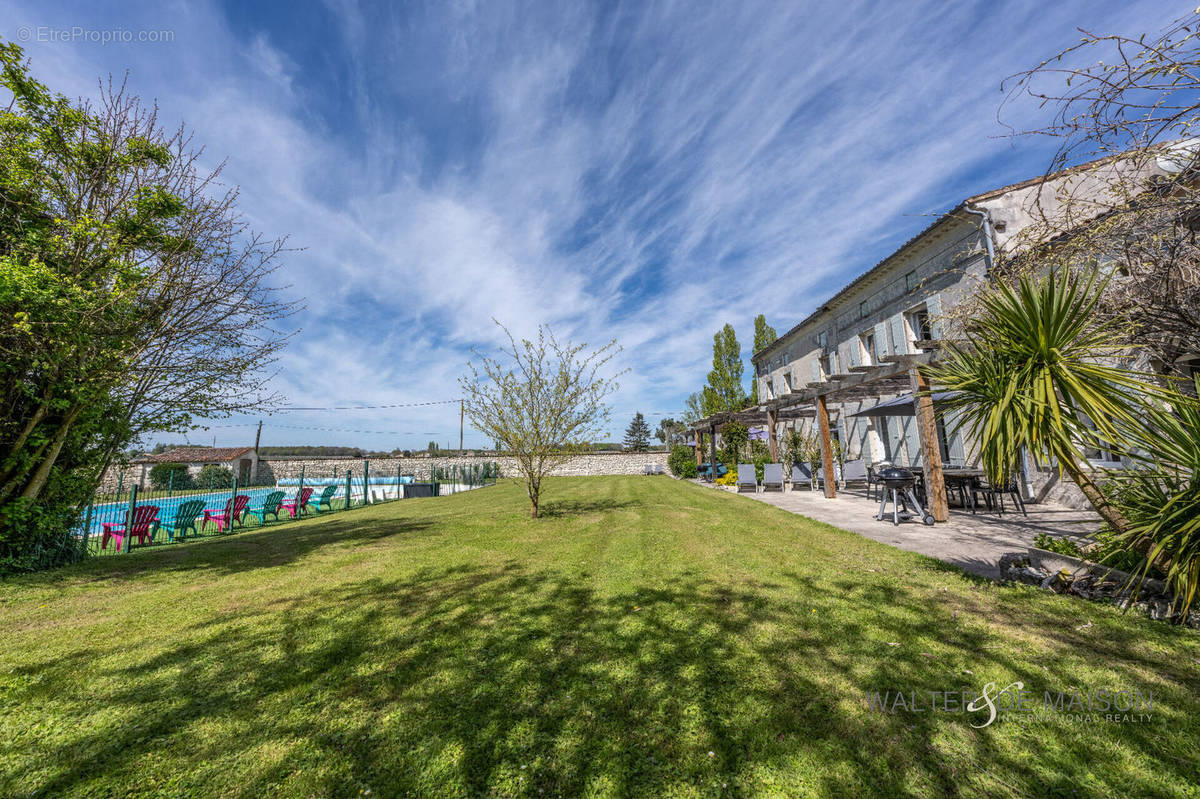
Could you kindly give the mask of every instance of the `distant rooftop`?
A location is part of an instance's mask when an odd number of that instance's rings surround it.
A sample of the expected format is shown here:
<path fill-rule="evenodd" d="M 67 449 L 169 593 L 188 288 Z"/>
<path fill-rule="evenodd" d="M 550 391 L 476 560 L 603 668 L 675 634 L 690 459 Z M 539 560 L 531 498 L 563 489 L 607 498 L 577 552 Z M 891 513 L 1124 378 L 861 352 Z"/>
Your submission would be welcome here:
<path fill-rule="evenodd" d="M 134 459 L 134 463 L 151 463 L 166 462 L 189 463 L 214 463 L 234 461 L 255 449 L 248 446 L 229 448 L 195 447 L 177 447 L 155 455 L 145 454 Z"/>

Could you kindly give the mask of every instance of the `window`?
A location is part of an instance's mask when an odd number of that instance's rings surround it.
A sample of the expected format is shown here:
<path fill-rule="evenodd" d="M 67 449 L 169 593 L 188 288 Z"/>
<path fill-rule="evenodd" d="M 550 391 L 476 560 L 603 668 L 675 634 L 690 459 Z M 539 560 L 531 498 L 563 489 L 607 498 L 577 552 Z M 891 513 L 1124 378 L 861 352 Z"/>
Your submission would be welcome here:
<path fill-rule="evenodd" d="M 821 358 L 821 367 L 826 377 L 832 376 L 836 371 L 835 354 L 830 353 Z"/>
<path fill-rule="evenodd" d="M 916 289 L 918 284 L 916 271 L 914 270 L 907 273 L 904 279 L 906 292 L 911 293 Z"/>
<path fill-rule="evenodd" d="M 824 330 L 817 335 L 817 343 L 819 347 L 823 349 L 827 347 L 828 343 L 827 333 Z"/>
<path fill-rule="evenodd" d="M 907 320 L 912 340 L 932 340 L 933 336 L 930 318 L 929 314 L 926 308 L 922 307 L 908 314 Z"/>
<path fill-rule="evenodd" d="M 1083 450 L 1086 460 L 1095 465 L 1105 467 L 1112 467 L 1122 464 L 1122 457 L 1106 448 L 1106 442 L 1099 440 L 1088 441 L 1089 446 L 1084 446 Z M 1084 418 L 1084 425 L 1094 432 L 1095 426 L 1090 419 Z"/>
<path fill-rule="evenodd" d="M 793 381 L 791 373 L 784 373 L 784 381 L 787 393 L 791 393 L 793 390 Z"/>
<path fill-rule="evenodd" d="M 868 313 L 868 304 L 866 301 L 862 301 L 859 306 L 859 310 L 860 318 L 866 317 Z"/>
<path fill-rule="evenodd" d="M 861 350 L 861 361 L 863 365 L 869 366 L 874 364 L 876 358 L 875 339 L 875 335 L 873 330 L 862 333 L 859 337 Z"/>

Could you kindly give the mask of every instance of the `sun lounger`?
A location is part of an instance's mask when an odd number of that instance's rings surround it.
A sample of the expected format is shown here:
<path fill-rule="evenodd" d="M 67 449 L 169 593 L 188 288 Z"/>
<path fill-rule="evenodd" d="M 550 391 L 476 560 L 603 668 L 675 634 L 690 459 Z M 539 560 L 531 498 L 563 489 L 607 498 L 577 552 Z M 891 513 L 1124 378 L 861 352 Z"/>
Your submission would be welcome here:
<path fill-rule="evenodd" d="M 793 465 L 791 476 L 792 490 L 795 491 L 801 485 L 811 488 L 812 484 L 812 475 L 811 470 L 808 464 L 803 464 L 797 463 Z"/>
<path fill-rule="evenodd" d="M 764 465 L 764 474 L 762 484 L 763 492 L 774 489 L 782 492 L 784 489 L 783 466 L 781 463 L 769 463 Z"/>
<path fill-rule="evenodd" d="M 758 483 L 754 464 L 738 464 L 737 471 L 737 491 L 740 492 L 747 487 L 753 492 L 757 492 Z"/>

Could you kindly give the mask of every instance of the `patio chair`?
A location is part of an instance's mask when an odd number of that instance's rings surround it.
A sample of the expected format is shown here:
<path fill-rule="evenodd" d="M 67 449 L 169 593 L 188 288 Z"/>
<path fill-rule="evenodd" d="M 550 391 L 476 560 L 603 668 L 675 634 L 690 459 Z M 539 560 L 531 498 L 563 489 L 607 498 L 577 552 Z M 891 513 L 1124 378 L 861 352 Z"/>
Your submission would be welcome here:
<path fill-rule="evenodd" d="M 205 527 L 210 520 L 216 522 L 219 532 L 224 532 L 227 525 L 231 531 L 234 524 L 242 525 L 250 499 L 249 495 L 239 494 L 235 498 L 227 501 L 223 510 L 211 509 L 204 510 L 201 528 Z"/>
<path fill-rule="evenodd" d="M 177 507 L 173 520 L 169 525 L 165 526 L 170 544 L 177 532 L 182 540 L 186 537 L 186 532 L 190 530 L 194 534 L 198 534 L 196 519 L 201 516 L 204 510 L 205 501 L 201 499 L 184 502 Z M 154 534 L 158 533 L 156 527 Z"/>
<path fill-rule="evenodd" d="M 882 485 L 877 476 L 879 471 L 892 465 L 890 461 L 879 461 L 867 467 L 867 484 L 868 498 L 873 501 L 879 497 L 879 493 L 882 489 Z"/>
<path fill-rule="evenodd" d="M 300 492 L 298 497 L 280 503 L 280 508 L 287 510 L 292 518 L 301 515 L 307 511 L 309 500 L 315 490 L 310 486 L 306 486 Z"/>
<path fill-rule="evenodd" d="M 316 511 L 319 513 L 329 512 L 333 510 L 331 504 L 333 496 L 339 487 L 337 483 L 326 486 L 320 496 L 316 505 Z"/>
<path fill-rule="evenodd" d="M 643 475 L 653 475 L 653 464 L 644 464 L 644 470 Z"/>
<path fill-rule="evenodd" d="M 110 538 L 115 541 L 116 550 L 120 552 L 123 548 L 126 535 L 137 537 L 140 544 L 146 544 L 147 540 L 152 540 L 152 532 L 158 521 L 157 517 L 159 510 L 158 505 L 136 505 L 133 512 L 133 518 L 128 531 L 125 524 L 114 522 L 103 523 L 101 550 L 105 549 Z"/>
<path fill-rule="evenodd" d="M 752 492 L 757 493 L 758 487 L 758 483 L 754 464 L 738 464 L 737 471 L 737 492 L 741 492 L 743 488 L 748 486 Z"/>
<path fill-rule="evenodd" d="M 765 492 L 774 488 L 781 492 L 784 490 L 783 464 L 779 463 L 769 463 L 764 465 L 764 474 L 762 484 L 763 491 Z"/>
<path fill-rule="evenodd" d="M 1010 495 L 1015 506 L 1024 516 L 1028 516 L 1016 477 L 1014 476 L 1001 486 L 996 486 L 989 484 L 978 484 L 972 487 L 971 495 L 973 506 L 976 494 L 982 495 L 988 509 L 995 510 L 1001 517 L 1004 512 L 1004 495 Z"/>
<path fill-rule="evenodd" d="M 842 466 L 842 481 L 843 485 L 851 482 L 858 483 L 868 483 L 868 478 L 867 465 L 863 459 L 845 461 Z"/>
<path fill-rule="evenodd" d="M 797 490 L 797 485 L 801 483 L 806 484 L 810 489 L 813 485 L 811 468 L 808 464 L 794 463 L 792 469 L 791 477 L 792 491 Z"/>
<path fill-rule="evenodd" d="M 278 522 L 279 514 L 285 493 L 284 491 L 275 491 L 268 494 L 265 498 L 262 506 L 258 508 L 247 508 L 246 513 L 254 516 L 259 519 L 260 525 L 265 524 L 265 518 L 269 515 L 273 516 Z"/>
<path fill-rule="evenodd" d="M 660 463 L 656 463 L 653 467 L 653 474 L 657 475 L 661 475 L 665 474 L 663 465 Z"/>

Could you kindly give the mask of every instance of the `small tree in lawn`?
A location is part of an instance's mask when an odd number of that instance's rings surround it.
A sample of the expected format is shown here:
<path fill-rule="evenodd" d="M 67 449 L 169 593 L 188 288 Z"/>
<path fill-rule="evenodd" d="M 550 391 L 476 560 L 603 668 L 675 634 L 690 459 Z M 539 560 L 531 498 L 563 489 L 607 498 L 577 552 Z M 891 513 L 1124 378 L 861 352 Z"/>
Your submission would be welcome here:
<path fill-rule="evenodd" d="M 587 442 L 602 439 L 611 415 L 605 399 L 619 387 L 614 378 L 601 374 L 620 349 L 615 340 L 585 355 L 587 344 L 559 343 L 548 326 L 539 326 L 536 341 L 525 339 L 518 342 L 500 322 L 510 344 L 504 353 L 507 364 L 477 353 L 478 363 L 469 364 L 471 374 L 459 378 L 464 398 L 464 411 L 476 429 L 488 436 L 516 460 L 519 473 L 525 478 L 533 517 L 537 518 L 543 479 L 560 465 L 587 447 Z"/>
<path fill-rule="evenodd" d="M 629 450 L 636 452 L 646 452 L 649 448 L 650 430 L 642 412 L 637 412 L 628 427 L 625 434 L 624 447 Z"/>

